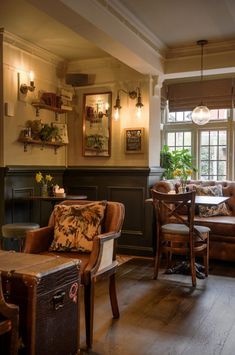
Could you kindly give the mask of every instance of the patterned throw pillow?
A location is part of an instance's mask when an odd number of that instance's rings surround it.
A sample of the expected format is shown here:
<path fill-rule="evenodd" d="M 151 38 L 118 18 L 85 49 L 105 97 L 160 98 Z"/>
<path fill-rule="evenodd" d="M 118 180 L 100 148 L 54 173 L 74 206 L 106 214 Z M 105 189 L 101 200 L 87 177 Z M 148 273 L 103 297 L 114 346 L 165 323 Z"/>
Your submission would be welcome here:
<path fill-rule="evenodd" d="M 225 203 L 222 203 L 222 204 L 214 206 L 207 206 L 199 205 L 199 216 L 202 217 L 219 216 L 217 215 L 227 216 L 231 215 L 231 211 L 230 211 Z M 194 188 L 196 191 L 196 195 L 205 196 L 223 196 L 222 185 L 218 184 L 220 185 L 202 187 L 202 186 L 195 185 Z"/>
<path fill-rule="evenodd" d="M 104 217 L 107 201 L 98 201 L 93 203 L 82 205 L 56 205 L 54 211 L 55 224 L 54 229 L 54 239 L 50 247 L 49 251 L 68 251 L 75 252 L 79 251 L 86 252 L 91 252 L 94 237 L 101 233 L 101 224 Z"/>

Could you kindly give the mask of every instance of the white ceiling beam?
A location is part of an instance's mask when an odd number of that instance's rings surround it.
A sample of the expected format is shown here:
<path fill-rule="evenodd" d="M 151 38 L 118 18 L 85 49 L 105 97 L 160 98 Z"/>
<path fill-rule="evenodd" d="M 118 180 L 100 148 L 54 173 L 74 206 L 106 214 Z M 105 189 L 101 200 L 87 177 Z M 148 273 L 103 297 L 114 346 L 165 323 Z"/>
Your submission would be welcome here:
<path fill-rule="evenodd" d="M 102 2 L 89 0 L 27 0 L 32 4 L 49 15 L 62 23 L 77 33 L 93 43 L 114 57 L 142 74 L 149 74 L 158 75 L 163 73 L 164 63 L 164 59 L 158 48 L 154 48 L 142 38 L 139 33 L 129 26 L 112 12 L 110 12 L 108 6 L 102 6 Z"/>

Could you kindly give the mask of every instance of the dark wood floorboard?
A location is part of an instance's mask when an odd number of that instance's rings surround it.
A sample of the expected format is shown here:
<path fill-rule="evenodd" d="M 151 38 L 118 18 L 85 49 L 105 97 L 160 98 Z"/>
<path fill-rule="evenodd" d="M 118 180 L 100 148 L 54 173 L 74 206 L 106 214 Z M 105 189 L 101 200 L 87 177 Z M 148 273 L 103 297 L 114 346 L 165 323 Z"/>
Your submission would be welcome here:
<path fill-rule="evenodd" d="M 209 277 L 204 280 L 198 280 L 196 289 L 191 288 L 191 277 L 183 275 L 166 275 L 161 270 L 158 280 L 153 280 L 153 263 L 151 259 L 135 258 L 135 257 L 118 267 L 117 276 L 117 289 L 120 312 L 120 319 L 116 320 L 112 319 L 108 293 L 108 289 L 106 281 L 101 282 L 96 284 L 94 334 L 94 343 L 92 351 L 85 351 L 85 338 L 83 305 L 81 310 L 81 354 L 100 355 L 212 355 L 235 355 L 235 264 L 212 263 Z"/>

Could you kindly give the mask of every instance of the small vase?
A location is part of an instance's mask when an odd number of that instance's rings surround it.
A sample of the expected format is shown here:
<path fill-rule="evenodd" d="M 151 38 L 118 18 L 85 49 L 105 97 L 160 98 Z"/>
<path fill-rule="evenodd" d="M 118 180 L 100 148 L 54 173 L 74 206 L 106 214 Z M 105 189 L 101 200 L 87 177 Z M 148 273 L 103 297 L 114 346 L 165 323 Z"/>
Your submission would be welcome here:
<path fill-rule="evenodd" d="M 48 188 L 47 184 L 43 184 L 41 188 L 41 196 L 44 197 L 48 197 Z"/>

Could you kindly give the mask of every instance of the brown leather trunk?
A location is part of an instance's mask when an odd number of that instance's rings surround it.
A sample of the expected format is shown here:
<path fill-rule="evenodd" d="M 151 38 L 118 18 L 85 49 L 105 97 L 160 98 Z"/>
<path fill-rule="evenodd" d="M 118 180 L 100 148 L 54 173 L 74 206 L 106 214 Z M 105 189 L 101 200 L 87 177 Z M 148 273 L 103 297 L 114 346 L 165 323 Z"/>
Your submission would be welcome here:
<path fill-rule="evenodd" d="M 0 251 L 0 269 L 2 272 L 4 294 L 7 302 L 14 303 L 20 306 L 20 349 L 19 354 L 42 355 L 70 355 L 79 353 L 79 287 L 80 283 L 79 276 L 79 261 L 59 257 Z"/>

